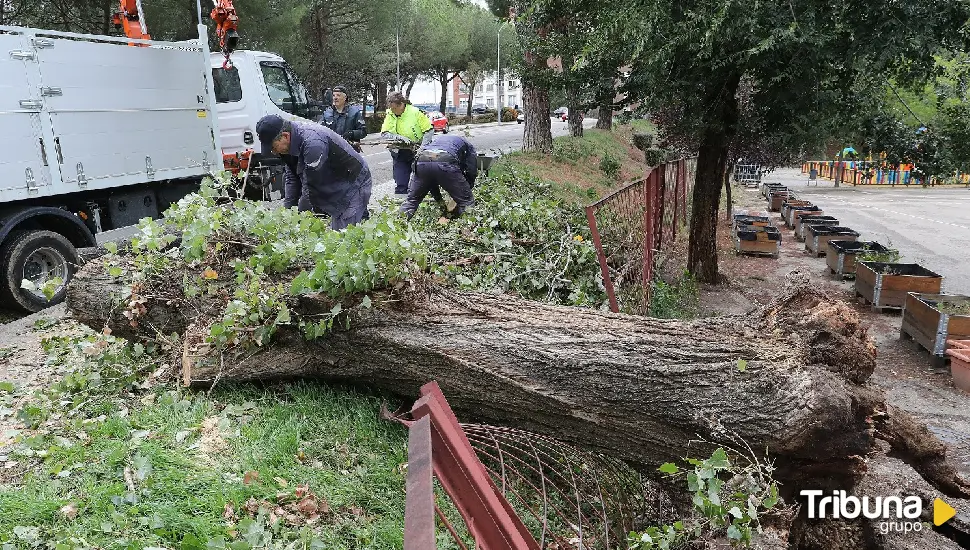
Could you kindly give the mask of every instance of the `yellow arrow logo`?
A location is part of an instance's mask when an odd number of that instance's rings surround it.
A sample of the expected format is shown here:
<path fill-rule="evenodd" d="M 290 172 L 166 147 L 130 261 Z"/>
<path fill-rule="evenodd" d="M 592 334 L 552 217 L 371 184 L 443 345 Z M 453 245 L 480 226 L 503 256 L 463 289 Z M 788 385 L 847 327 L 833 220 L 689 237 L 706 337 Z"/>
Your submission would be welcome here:
<path fill-rule="evenodd" d="M 937 497 L 933 503 L 933 509 L 934 525 L 939 526 L 951 519 L 956 515 L 955 509 Z"/>

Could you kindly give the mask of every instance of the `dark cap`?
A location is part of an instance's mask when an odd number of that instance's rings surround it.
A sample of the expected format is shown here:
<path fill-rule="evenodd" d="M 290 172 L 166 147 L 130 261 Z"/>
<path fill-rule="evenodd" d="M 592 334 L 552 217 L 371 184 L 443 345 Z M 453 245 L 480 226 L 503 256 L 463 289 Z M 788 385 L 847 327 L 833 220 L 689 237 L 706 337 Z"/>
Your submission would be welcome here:
<path fill-rule="evenodd" d="M 266 115 L 257 122 L 256 128 L 256 132 L 261 145 L 261 153 L 265 155 L 268 154 L 273 154 L 272 147 L 273 141 L 278 137 L 284 126 L 284 121 L 279 115 Z"/>
<path fill-rule="evenodd" d="M 335 92 L 339 92 L 337 91 L 344 93 L 345 95 L 349 95 L 346 87 L 342 85 L 339 85 L 334 87 L 332 91 Z"/>

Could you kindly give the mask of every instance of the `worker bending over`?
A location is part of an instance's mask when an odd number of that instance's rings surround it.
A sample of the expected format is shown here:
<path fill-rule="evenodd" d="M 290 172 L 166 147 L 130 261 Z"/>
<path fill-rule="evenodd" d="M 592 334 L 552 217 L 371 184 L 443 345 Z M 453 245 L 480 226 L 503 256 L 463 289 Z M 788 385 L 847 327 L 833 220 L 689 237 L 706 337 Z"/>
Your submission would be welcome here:
<path fill-rule="evenodd" d="M 418 150 L 416 154 L 414 174 L 410 183 L 408 196 L 399 211 L 410 219 L 429 192 L 436 191 L 439 187 L 447 191 L 456 204 L 455 210 L 450 212 L 450 217 L 457 217 L 474 204 L 472 189 L 478 173 L 477 154 L 472 144 L 462 137 L 451 135 L 439 135 L 433 137 L 429 143 Z M 438 203 L 444 208 L 443 200 Z"/>
<path fill-rule="evenodd" d="M 371 173 L 364 160 L 347 141 L 330 129 L 318 124 L 284 120 L 276 115 L 267 115 L 260 119 L 256 127 L 264 154 L 272 153 L 279 154 L 284 162 L 284 207 L 299 206 L 301 211 L 309 210 L 331 216 L 331 228 L 338 230 L 367 218 L 367 207 L 372 191 Z"/>

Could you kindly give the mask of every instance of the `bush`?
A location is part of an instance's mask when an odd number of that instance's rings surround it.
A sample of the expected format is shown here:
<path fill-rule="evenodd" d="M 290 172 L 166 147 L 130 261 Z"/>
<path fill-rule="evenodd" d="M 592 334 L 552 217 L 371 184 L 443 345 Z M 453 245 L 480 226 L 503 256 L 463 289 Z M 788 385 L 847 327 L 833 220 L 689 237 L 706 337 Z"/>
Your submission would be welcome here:
<path fill-rule="evenodd" d="M 645 151 L 645 161 L 648 166 L 656 166 L 665 162 L 666 156 L 664 152 L 659 149 L 650 148 Z"/>
<path fill-rule="evenodd" d="M 699 288 L 696 280 L 693 275 L 685 271 L 674 283 L 667 283 L 659 279 L 653 281 L 650 305 L 650 316 L 658 318 L 689 319 L 696 316 L 699 305 Z"/>
<path fill-rule="evenodd" d="M 607 176 L 613 180 L 615 180 L 619 177 L 621 165 L 619 160 L 611 152 L 606 152 L 602 157 L 599 164 L 600 170 L 604 172 Z"/>
<path fill-rule="evenodd" d="M 634 133 L 632 138 L 632 142 L 634 147 L 642 151 L 646 151 L 652 147 L 653 143 L 653 135 L 646 133 Z"/>
<path fill-rule="evenodd" d="M 496 112 L 490 112 L 485 114 L 479 115 L 475 115 L 473 118 L 473 123 L 489 123 L 497 121 L 497 116 Z"/>
<path fill-rule="evenodd" d="M 511 107 L 502 107 L 502 121 L 505 122 L 515 121 L 519 113 L 517 110 Z"/>

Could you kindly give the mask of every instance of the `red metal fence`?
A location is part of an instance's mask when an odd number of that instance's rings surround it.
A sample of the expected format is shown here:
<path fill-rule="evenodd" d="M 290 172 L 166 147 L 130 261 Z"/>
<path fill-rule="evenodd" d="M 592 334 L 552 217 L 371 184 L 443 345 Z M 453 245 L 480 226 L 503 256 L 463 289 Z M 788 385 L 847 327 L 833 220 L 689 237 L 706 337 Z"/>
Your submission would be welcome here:
<path fill-rule="evenodd" d="M 460 424 L 436 382 L 421 387 L 420 396 L 407 416 L 386 416 L 409 427 L 404 550 L 436 550 L 436 518 L 448 531 L 459 548 L 487 550 L 535 550 L 558 549 L 611 550 L 626 547 L 627 534 L 634 530 L 661 493 L 622 461 L 572 447 L 548 437 L 510 428 L 473 424 Z M 436 479 L 459 517 L 453 518 L 438 506 L 434 485 Z"/>
<path fill-rule="evenodd" d="M 598 255 L 602 276 L 612 311 L 644 315 L 649 313 L 649 297 L 656 251 L 667 249 L 676 239 L 679 229 L 688 222 L 687 198 L 693 187 L 696 173 L 696 158 L 676 160 L 654 167 L 646 178 L 631 183 L 586 207 L 587 219 Z"/>

